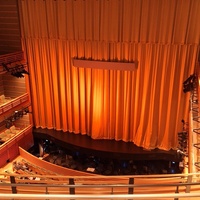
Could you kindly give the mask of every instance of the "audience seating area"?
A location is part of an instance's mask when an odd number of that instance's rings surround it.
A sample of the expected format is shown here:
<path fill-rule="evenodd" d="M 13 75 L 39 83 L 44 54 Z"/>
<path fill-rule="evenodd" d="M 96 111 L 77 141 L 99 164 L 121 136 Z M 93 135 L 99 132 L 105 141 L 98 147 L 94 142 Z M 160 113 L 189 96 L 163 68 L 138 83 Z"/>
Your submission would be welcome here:
<path fill-rule="evenodd" d="M 180 199 L 197 199 L 200 195 L 200 179 L 199 174 L 170 174 L 136 175 L 104 176 L 86 172 L 77 172 L 77 170 L 68 169 L 45 161 L 32 155 L 24 150 L 20 148 L 20 156 L 3 168 L 2 168 L 0 176 L 0 199 L 75 199 L 121 199 L 125 200 L 132 199 Z"/>
<path fill-rule="evenodd" d="M 121 159 L 113 158 L 105 158 L 104 155 L 100 156 L 94 155 L 90 152 L 90 154 L 84 153 L 80 151 L 76 151 L 67 149 L 60 146 L 48 140 L 40 141 L 39 145 L 36 144 L 33 148 L 30 149 L 30 153 L 38 157 L 42 157 L 45 161 L 67 168 L 79 171 L 88 172 L 95 174 L 104 175 L 137 175 L 160 174 L 169 174 L 180 173 L 184 170 L 179 166 L 179 162 L 175 162 L 164 160 L 139 160 L 127 159 L 119 158 Z"/>
<path fill-rule="evenodd" d="M 12 100 L 10 97 L 5 97 L 5 95 L 0 95 L 0 105 L 4 104 Z"/>

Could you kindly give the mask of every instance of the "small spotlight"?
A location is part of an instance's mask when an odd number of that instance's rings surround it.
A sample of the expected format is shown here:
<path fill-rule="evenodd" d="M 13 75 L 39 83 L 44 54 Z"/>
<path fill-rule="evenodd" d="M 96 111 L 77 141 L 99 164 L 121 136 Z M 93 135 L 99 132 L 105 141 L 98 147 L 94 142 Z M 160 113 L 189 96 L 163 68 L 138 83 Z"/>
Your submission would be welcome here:
<path fill-rule="evenodd" d="M 2 65 L 5 69 L 8 73 L 10 71 L 8 67 L 5 63 L 2 63 Z"/>
<path fill-rule="evenodd" d="M 190 77 L 186 79 L 183 83 L 183 91 L 184 93 L 189 92 L 194 90 L 196 81 L 196 75 L 194 74 L 192 75 L 190 75 Z"/>
<path fill-rule="evenodd" d="M 24 68 L 21 72 L 22 74 L 26 74 L 29 75 L 29 71 L 28 73 Z"/>
<path fill-rule="evenodd" d="M 187 157 L 188 156 L 187 153 L 179 149 L 177 151 L 178 155 L 179 154 Z"/>
<path fill-rule="evenodd" d="M 25 74 L 29 75 L 29 72 L 25 70 L 25 69 L 24 65 L 20 64 L 19 66 L 19 64 L 15 64 L 14 68 L 13 66 L 8 67 L 8 65 L 4 63 L 2 63 L 2 65 L 6 71 L 11 73 L 11 75 L 16 77 L 18 78 L 22 78 L 24 77 L 24 73 Z M 11 65 L 10 63 L 9 65 Z"/>
<path fill-rule="evenodd" d="M 12 70 L 11 75 L 12 75 L 18 78 L 23 78 L 25 76 L 19 71 L 15 71 L 17 70 L 13 71 Z"/>

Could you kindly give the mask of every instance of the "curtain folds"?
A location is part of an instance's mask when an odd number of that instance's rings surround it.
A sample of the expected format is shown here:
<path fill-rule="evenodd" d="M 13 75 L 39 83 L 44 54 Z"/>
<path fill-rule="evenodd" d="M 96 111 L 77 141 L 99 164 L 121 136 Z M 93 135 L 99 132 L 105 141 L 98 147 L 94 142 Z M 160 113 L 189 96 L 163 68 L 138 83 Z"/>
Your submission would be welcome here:
<path fill-rule="evenodd" d="M 159 148 L 166 150 L 177 147 L 177 132 L 182 129 L 181 119 L 188 119 L 189 94 L 181 92 L 183 81 L 194 72 L 196 57 L 199 47 L 199 26 L 194 19 L 199 16 L 200 2 L 193 0 L 189 1 L 157 0 L 146 1 L 134 0 L 119 1 L 111 0 L 84 0 L 67 0 L 51 0 L 47 1 L 35 0 L 19 0 L 22 34 L 22 43 L 29 65 L 31 94 L 33 111 L 34 125 L 38 127 L 67 131 L 79 134 L 86 134 L 95 139 L 113 139 L 133 142 L 137 145 L 149 149 Z M 115 60 L 133 62 L 138 62 L 137 69 L 133 71 L 115 70 L 105 70 L 86 68 L 75 68 L 72 63 L 73 57 L 97 60 Z M 182 17 L 184 12 L 184 20 Z"/>
<path fill-rule="evenodd" d="M 151 148 L 158 147 L 166 149 L 176 146 L 176 135 L 177 131 L 181 130 L 181 118 L 187 118 L 188 104 L 188 95 L 182 92 L 182 85 L 184 78 L 187 74 L 192 74 L 197 51 L 197 45 L 183 45 L 129 44 L 122 44 L 135 55 L 134 60 L 138 60 L 138 68 L 134 71 L 123 71 L 76 68 L 72 64 L 71 58 L 76 57 L 82 57 L 84 53 L 90 57 L 92 53 L 91 48 L 102 46 L 100 51 L 95 54 L 97 59 L 102 58 L 109 45 L 111 52 L 118 52 L 122 51 L 121 45 L 117 44 L 107 45 L 103 43 L 92 42 L 66 41 L 42 39 L 27 39 L 22 41 L 26 45 L 27 55 L 33 60 L 29 60 L 30 77 L 34 118 L 34 122 L 37 127 L 50 128 L 54 128 L 60 130 L 90 135 L 93 139 L 111 139 L 128 141 L 132 141 L 138 145 L 147 148 Z M 78 51 L 78 45 L 85 51 Z M 190 67 L 185 67 L 185 63 Z M 189 59 L 187 55 L 191 55 Z"/>
<path fill-rule="evenodd" d="M 131 42 L 173 44 L 173 43 L 184 44 L 188 44 L 199 43 L 199 38 L 200 26 L 198 20 L 200 17 L 200 0 L 125 0 L 66 0 L 18 0 L 21 13 L 21 17 L 22 37 L 45 38 L 71 40 L 122 42 Z"/>

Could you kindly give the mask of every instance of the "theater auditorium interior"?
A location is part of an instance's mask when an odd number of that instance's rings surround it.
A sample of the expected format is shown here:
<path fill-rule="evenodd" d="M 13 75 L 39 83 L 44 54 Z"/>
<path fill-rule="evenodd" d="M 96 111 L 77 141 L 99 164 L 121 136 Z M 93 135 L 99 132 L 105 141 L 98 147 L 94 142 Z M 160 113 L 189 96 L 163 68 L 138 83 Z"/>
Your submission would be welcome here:
<path fill-rule="evenodd" d="M 162 178 L 165 186 L 155 194 L 151 188 L 145 190 L 147 195 L 155 195 L 151 199 L 167 197 L 161 193 L 173 193 L 183 198 L 192 199 L 192 188 L 195 184 L 194 199 L 198 198 L 197 193 L 200 189 L 200 125 L 199 104 L 200 32 L 200 0 L 194 0 L 12 0 L 0 0 L 0 187 L 0 199 L 19 199 L 26 198 L 20 195 L 25 194 L 27 199 L 34 199 L 32 195 L 40 195 L 42 190 L 36 190 L 24 189 L 25 185 L 30 185 L 34 182 L 47 184 L 55 180 L 62 184 L 65 177 L 69 182 L 69 192 L 64 194 L 63 199 L 72 199 L 71 195 L 81 194 L 83 199 L 91 198 L 92 190 L 98 191 L 98 200 L 106 194 L 117 195 L 106 199 L 120 199 L 130 199 L 135 198 L 144 199 L 144 191 L 137 189 L 136 182 L 140 183 L 140 187 L 144 187 L 145 181 L 149 180 L 148 187 L 154 186 L 155 192 Z M 49 195 L 48 199 L 61 197 L 52 195 L 62 195 L 62 189 L 49 189 L 43 195 Z M 104 189 L 91 189 L 92 185 L 108 185 L 106 189 L 112 189 L 111 193 Z M 126 192 L 116 188 L 122 181 L 126 186 Z M 79 189 L 80 185 L 89 185 L 89 190 Z M 173 186 L 177 188 L 169 191 L 163 188 Z M 25 184 L 21 186 L 12 184 Z M 73 199 L 79 198 L 74 195 Z"/>

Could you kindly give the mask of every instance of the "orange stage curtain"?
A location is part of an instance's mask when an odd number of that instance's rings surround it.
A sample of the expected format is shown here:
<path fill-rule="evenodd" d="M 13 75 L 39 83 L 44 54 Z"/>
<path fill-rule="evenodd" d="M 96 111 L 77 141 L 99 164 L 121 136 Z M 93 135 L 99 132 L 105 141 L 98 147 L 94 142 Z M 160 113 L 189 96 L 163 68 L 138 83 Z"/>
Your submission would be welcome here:
<path fill-rule="evenodd" d="M 197 53 L 199 48 L 200 24 L 197 22 L 200 17 L 200 0 L 148 0 L 144 1 L 138 0 L 49 0 L 19 0 L 22 40 L 23 48 L 28 61 L 30 76 L 30 92 L 32 103 L 34 126 L 39 127 L 60 130 L 89 135 L 95 139 L 113 139 L 133 142 L 137 145 L 149 149 L 159 148 L 166 150 L 177 147 L 177 132 L 182 129 L 181 119 L 187 120 L 189 105 L 189 94 L 182 93 L 183 81 L 191 75 L 194 71 Z M 132 71 L 91 69 L 77 68 L 72 65 L 72 57 L 99 60 L 138 61 L 137 70 Z"/>

